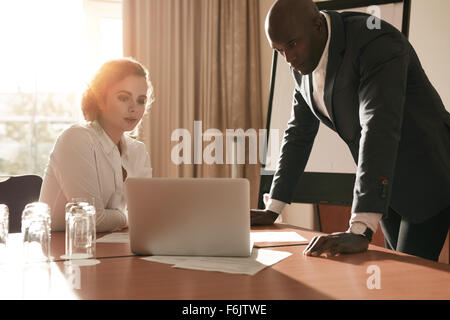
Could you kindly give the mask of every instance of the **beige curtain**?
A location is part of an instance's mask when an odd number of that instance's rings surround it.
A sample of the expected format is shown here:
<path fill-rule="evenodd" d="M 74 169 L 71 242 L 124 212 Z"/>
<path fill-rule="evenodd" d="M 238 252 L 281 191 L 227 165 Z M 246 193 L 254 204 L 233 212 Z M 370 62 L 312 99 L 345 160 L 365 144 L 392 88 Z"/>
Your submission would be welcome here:
<path fill-rule="evenodd" d="M 260 73 L 258 0 L 123 0 L 124 56 L 131 56 L 144 64 L 149 70 L 154 89 L 156 99 L 149 114 L 145 117 L 140 133 L 140 139 L 144 141 L 148 147 L 155 177 L 232 177 L 232 165 L 227 163 L 227 158 L 226 129 L 253 129 L 257 131 L 263 127 L 261 97 L 261 77 Z M 211 129 L 218 129 L 223 135 L 222 164 L 206 164 L 201 153 L 196 160 L 203 162 L 194 164 L 194 121 L 201 121 L 201 132 Z M 183 139 L 171 141 L 172 133 L 177 129 L 185 129 L 191 134 L 191 164 L 175 164 L 171 157 L 173 148 Z M 245 164 L 238 166 L 237 176 L 249 179 L 251 186 L 251 206 L 256 207 L 259 188 L 260 158 L 257 164 L 249 164 L 248 153 Z M 218 139 L 213 138 L 202 143 L 202 151 Z M 250 142 L 247 139 L 246 150 Z M 200 122 L 196 122 L 198 130 Z"/>

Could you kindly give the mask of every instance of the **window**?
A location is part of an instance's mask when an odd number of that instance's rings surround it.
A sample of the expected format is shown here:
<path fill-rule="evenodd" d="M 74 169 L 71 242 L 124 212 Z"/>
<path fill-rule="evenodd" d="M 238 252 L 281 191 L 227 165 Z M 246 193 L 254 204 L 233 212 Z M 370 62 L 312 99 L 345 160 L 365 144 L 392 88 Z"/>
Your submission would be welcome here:
<path fill-rule="evenodd" d="M 59 134 L 70 125 L 83 120 L 80 105 L 81 95 L 92 75 L 104 61 L 122 56 L 122 35 L 121 2 L 117 0 L 38 0 L 9 0 L 0 2 L 0 38 L 2 42 L 0 53 L 0 137 L 0 176 L 24 174 L 38 174 L 43 176 L 48 157 Z"/>

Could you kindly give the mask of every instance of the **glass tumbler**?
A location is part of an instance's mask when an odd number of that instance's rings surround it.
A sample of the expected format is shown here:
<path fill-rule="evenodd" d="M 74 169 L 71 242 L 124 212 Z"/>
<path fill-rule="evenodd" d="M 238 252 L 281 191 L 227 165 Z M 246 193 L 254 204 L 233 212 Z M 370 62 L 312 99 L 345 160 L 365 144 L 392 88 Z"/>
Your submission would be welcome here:
<path fill-rule="evenodd" d="M 9 228 L 9 210 L 7 206 L 8 205 L 0 204 L 0 266 L 2 263 L 2 261 L 7 260 L 7 243 Z"/>
<path fill-rule="evenodd" d="M 0 204 L 0 246 L 5 246 L 6 248 L 6 243 L 8 235 L 9 223 L 9 210 L 7 206 L 3 204 Z"/>
<path fill-rule="evenodd" d="M 93 202 L 89 202 L 88 198 L 80 197 L 75 197 L 77 198 L 72 198 L 71 201 L 66 204 L 65 209 L 65 256 L 62 256 L 62 258 L 68 258 L 69 248 L 69 224 L 68 226 L 69 221 L 68 216 L 70 212 L 71 207 L 74 206 L 80 205 L 85 206 L 93 205 L 94 198 L 91 198 Z"/>
<path fill-rule="evenodd" d="M 23 240 L 24 258 L 26 263 L 37 262 L 46 262 L 50 261 L 51 227 L 50 209 L 46 203 L 34 202 L 26 206 L 22 214 L 22 232 Z"/>
<path fill-rule="evenodd" d="M 95 207 L 87 202 L 71 202 L 66 205 L 66 259 L 84 259 L 95 258 L 96 244 Z"/>
<path fill-rule="evenodd" d="M 34 202 L 26 205 L 22 213 L 22 221 L 21 230 L 23 234 L 27 232 L 28 224 L 30 220 L 29 218 L 34 215 L 40 215 L 44 217 L 47 221 L 48 225 L 51 226 L 51 221 L 50 208 L 46 203 L 40 202 Z"/>

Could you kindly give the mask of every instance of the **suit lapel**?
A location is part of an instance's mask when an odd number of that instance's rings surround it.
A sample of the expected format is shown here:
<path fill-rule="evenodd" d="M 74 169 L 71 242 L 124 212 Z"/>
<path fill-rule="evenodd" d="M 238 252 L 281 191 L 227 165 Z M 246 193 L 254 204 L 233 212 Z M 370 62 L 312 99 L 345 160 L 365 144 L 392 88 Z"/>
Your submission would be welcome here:
<path fill-rule="evenodd" d="M 317 107 L 317 106 L 314 100 L 313 91 L 313 77 L 312 73 L 307 76 L 308 80 L 308 91 L 310 99 L 310 104 L 312 108 L 314 114 L 326 125 L 331 128 L 333 127 L 333 123 L 325 116 L 322 113 Z"/>
<path fill-rule="evenodd" d="M 319 110 L 318 110 L 313 98 L 313 97 L 312 74 L 304 76 L 294 71 L 294 75 L 297 82 L 298 83 L 300 83 L 300 93 L 302 94 L 303 98 L 307 104 L 314 115 L 320 120 L 328 125 L 329 125 L 330 121 L 323 116 Z"/>
<path fill-rule="evenodd" d="M 312 84 L 310 76 L 306 76 L 302 76 L 302 90 L 301 90 L 303 97 L 307 103 L 310 107 L 310 108 L 316 116 L 317 118 L 318 114 L 318 113 L 315 108 L 312 95 Z"/>
<path fill-rule="evenodd" d="M 343 60 L 342 53 L 345 49 L 345 39 L 344 28 L 343 24 L 342 19 L 338 13 L 333 11 L 324 11 L 330 16 L 331 30 L 331 37 L 329 47 L 329 52 L 324 91 L 324 99 L 325 105 L 332 121 L 334 126 L 334 122 L 333 105 L 332 96 L 337 72 Z"/>
<path fill-rule="evenodd" d="M 314 115 L 322 122 L 329 127 L 334 130 L 333 123 L 319 111 L 314 101 L 313 97 L 312 74 L 306 75 L 300 75 L 298 72 L 292 71 L 296 80 L 296 81 L 299 86 L 301 95 L 307 104 Z"/>

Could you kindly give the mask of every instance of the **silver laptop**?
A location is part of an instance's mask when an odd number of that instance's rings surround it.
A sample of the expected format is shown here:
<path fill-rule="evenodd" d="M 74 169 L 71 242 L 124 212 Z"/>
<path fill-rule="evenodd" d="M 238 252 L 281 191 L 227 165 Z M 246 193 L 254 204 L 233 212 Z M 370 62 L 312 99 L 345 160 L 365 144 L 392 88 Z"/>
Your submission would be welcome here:
<path fill-rule="evenodd" d="M 133 253 L 140 255 L 175 255 L 198 256 L 250 256 L 251 252 L 250 237 L 250 214 L 249 183 L 247 179 L 195 178 L 128 178 L 125 183 L 125 188 L 128 207 L 130 246 Z"/>

